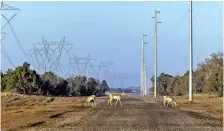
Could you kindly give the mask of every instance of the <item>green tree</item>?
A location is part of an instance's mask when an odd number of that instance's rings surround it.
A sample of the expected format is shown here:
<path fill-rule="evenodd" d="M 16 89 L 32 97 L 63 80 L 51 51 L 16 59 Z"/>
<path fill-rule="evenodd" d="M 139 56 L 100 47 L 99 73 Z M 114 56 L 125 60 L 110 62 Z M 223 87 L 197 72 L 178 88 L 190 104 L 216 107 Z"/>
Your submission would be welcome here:
<path fill-rule="evenodd" d="M 103 94 L 107 91 L 109 91 L 109 87 L 106 81 L 107 80 L 103 80 L 100 84 L 101 86 L 101 90 Z"/>
<path fill-rule="evenodd" d="M 97 84 L 96 80 L 94 78 L 90 77 L 91 78 L 88 78 L 86 85 L 85 84 L 87 91 L 86 89 L 87 93 L 86 93 L 89 97 L 89 95 L 93 95 L 94 94 L 96 90 Z"/>
<path fill-rule="evenodd" d="M 160 96 L 161 95 L 169 94 L 170 89 L 168 90 L 170 84 L 173 78 L 174 77 L 168 74 L 162 73 L 158 76 L 160 77 L 157 77 L 157 92 Z M 151 79 L 151 80 L 153 87 L 151 88 L 153 92 L 154 88 L 154 75 Z"/>
<path fill-rule="evenodd" d="M 3 83 L 4 77 L 4 75 L 2 71 L 1 72 L 1 91 L 4 91 L 6 87 L 6 85 L 4 81 Z"/>
<path fill-rule="evenodd" d="M 195 91 L 203 92 L 208 94 L 215 93 L 219 96 L 222 96 L 223 94 L 223 79 L 222 81 L 223 75 L 223 53 L 219 52 L 217 53 L 212 53 L 209 58 L 206 58 L 204 62 L 199 63 L 197 68 L 195 72 L 194 79 L 194 88 L 197 90 Z"/>
<path fill-rule="evenodd" d="M 14 71 L 10 69 L 6 72 L 2 80 L 3 85 L 5 86 L 4 89 L 6 91 L 15 91 L 19 93 L 27 94 L 31 94 L 35 93 L 38 89 L 39 85 L 39 76 L 35 71 L 30 69 L 30 64 L 26 62 L 24 62 L 22 66 L 18 66 Z"/>
<path fill-rule="evenodd" d="M 18 81 L 16 78 L 14 71 L 12 69 L 8 69 L 4 75 L 4 76 L 1 80 L 2 84 L 6 86 L 5 87 L 4 91 L 10 91 L 15 88 L 17 87 L 15 86 Z"/>

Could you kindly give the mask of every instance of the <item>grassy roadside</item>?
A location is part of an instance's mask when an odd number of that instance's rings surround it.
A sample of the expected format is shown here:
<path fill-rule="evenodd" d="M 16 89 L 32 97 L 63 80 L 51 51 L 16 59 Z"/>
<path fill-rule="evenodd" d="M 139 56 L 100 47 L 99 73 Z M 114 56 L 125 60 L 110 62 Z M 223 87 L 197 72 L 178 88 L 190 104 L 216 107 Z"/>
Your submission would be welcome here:
<path fill-rule="evenodd" d="M 203 94 L 194 94 L 193 97 L 193 102 L 188 101 L 188 97 L 187 95 L 183 96 L 174 96 L 174 98 L 176 101 L 178 105 L 178 109 L 179 108 L 182 110 L 190 111 L 194 112 L 203 113 L 209 115 L 218 119 L 223 119 L 223 97 L 221 97 L 211 96 L 210 98 L 207 96 Z M 150 97 L 146 97 L 142 99 L 146 99 L 151 102 L 155 101 L 156 102 L 162 105 L 163 100 L 163 96 L 158 96 L 158 98 L 155 98 L 151 96 Z"/>
<path fill-rule="evenodd" d="M 87 107 L 80 106 L 86 98 L 82 97 L 52 97 L 36 96 L 22 95 L 16 94 L 10 95 L 6 93 L 2 93 L 1 96 L 1 125 L 2 129 L 10 130 L 28 128 L 26 127 L 31 127 L 42 124 L 51 124 L 51 123 L 55 118 L 59 118 L 64 115 L 69 113 L 70 112 L 79 112 L 83 110 L 89 108 Z"/>

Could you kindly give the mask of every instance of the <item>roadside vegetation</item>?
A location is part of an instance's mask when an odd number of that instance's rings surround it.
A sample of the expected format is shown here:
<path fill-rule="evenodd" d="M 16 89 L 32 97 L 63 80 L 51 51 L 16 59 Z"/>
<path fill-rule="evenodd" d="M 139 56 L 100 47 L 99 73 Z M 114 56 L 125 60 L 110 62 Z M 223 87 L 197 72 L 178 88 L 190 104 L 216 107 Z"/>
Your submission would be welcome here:
<path fill-rule="evenodd" d="M 91 95 L 102 96 L 106 93 L 105 92 L 109 90 L 109 86 L 107 84 L 106 80 L 101 81 L 92 77 L 88 78 L 85 76 L 78 76 L 66 78 L 62 78 L 58 76 L 52 72 L 46 72 L 43 74 L 39 74 L 34 70 L 30 69 L 30 64 L 24 61 L 23 65 L 19 66 L 14 69 L 8 69 L 5 73 L 1 72 L 1 92 L 10 92 L 27 95 L 31 95 L 52 96 L 86 96 Z"/>
<path fill-rule="evenodd" d="M 198 94 L 203 93 L 201 94 L 206 94 L 210 97 L 212 95 L 219 96 L 217 97 L 222 97 L 223 95 L 223 53 L 219 52 L 217 53 L 212 53 L 209 58 L 206 58 L 203 62 L 199 63 L 197 67 L 193 72 L 193 92 Z M 157 77 L 157 93 L 160 95 L 168 95 L 181 96 L 187 94 L 188 94 L 189 86 L 189 71 L 188 71 L 182 76 L 178 75 L 174 76 L 168 74 L 162 73 Z M 151 79 L 152 85 L 154 86 L 154 75 Z M 153 86 L 151 89 L 152 93 L 154 89 L 155 88 Z"/>

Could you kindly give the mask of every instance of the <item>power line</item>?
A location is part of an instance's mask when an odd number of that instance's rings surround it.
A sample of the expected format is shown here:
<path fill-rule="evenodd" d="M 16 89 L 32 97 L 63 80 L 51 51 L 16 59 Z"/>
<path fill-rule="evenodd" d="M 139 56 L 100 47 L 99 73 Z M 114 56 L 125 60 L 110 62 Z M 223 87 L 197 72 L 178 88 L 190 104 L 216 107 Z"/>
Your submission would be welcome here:
<path fill-rule="evenodd" d="M 174 25 L 171 30 L 173 32 L 169 33 L 169 36 L 171 36 L 171 34 L 176 33 L 176 30 L 181 26 L 179 26 L 186 17 L 190 11 L 189 8 L 187 12 L 186 10 L 186 13 L 182 16 L 184 17 L 180 17 L 182 18 L 178 21 L 180 22 L 176 22 L 178 23 Z"/>
<path fill-rule="evenodd" d="M 11 27 L 11 23 L 9 23 L 9 25 L 17 42 L 20 48 L 24 54 L 27 58 L 29 62 L 33 65 L 34 68 L 36 68 L 36 67 L 30 60 L 24 49 L 21 44 L 12 26 Z"/>
<path fill-rule="evenodd" d="M 189 9 L 185 14 L 180 20 L 179 23 L 181 23 L 186 16 L 187 16 L 190 11 Z"/>
<path fill-rule="evenodd" d="M 13 66 L 13 67 L 17 67 L 15 65 L 10 58 L 3 44 L 2 43 L 2 42 L 6 36 L 5 37 L 6 33 L 2 32 L 2 31 L 7 24 L 10 24 L 10 21 L 16 16 L 16 12 L 10 19 L 5 18 L 7 17 L 2 14 L 4 13 L 1 13 L 1 16 L 8 22 L 6 23 L 2 26 L 1 27 L 1 34 L 3 37 L 1 39 L 1 47 L 2 45 L 1 51 L 2 53 L 5 57 Z M 7 11 L 10 10 L 10 11 L 13 10 L 13 11 L 20 10 L 20 9 L 15 8 L 11 6 L 4 4 L 3 5 L 3 0 L 1 3 L 1 9 L 0 7 L 1 12 L 7 10 Z"/>
<path fill-rule="evenodd" d="M 6 58 L 12 65 L 15 69 L 16 66 L 15 65 L 10 58 L 3 45 L 2 43 L 2 50 L 1 51 L 2 53 Z"/>

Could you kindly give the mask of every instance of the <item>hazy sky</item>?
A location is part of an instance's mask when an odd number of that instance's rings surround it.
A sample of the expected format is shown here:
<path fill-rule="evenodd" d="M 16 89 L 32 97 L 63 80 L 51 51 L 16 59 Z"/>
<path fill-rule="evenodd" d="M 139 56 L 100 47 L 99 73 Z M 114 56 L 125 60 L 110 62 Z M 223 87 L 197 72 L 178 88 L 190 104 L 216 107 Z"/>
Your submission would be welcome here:
<path fill-rule="evenodd" d="M 125 81 L 125 86 L 140 84 L 140 59 L 141 37 L 143 33 L 147 35 L 147 45 L 145 45 L 145 54 L 148 70 L 149 80 L 153 74 L 153 35 L 154 27 L 152 18 L 155 9 L 161 12 L 158 16 L 158 21 L 163 22 L 158 25 L 158 75 L 162 72 L 168 73 L 172 75 L 178 74 L 183 74 L 188 70 L 189 66 L 189 2 L 7 2 L 7 4 L 18 8 L 22 10 L 12 19 L 11 23 L 21 44 L 26 51 L 33 48 L 33 45 L 41 41 L 43 35 L 47 41 L 59 41 L 65 36 L 67 41 L 76 45 L 70 52 L 70 56 L 75 56 L 85 57 L 89 54 L 99 61 L 111 61 L 114 63 L 110 71 L 115 75 L 124 77 Z M 212 53 L 217 52 L 222 50 L 222 46 L 223 12 L 221 2 L 193 2 L 193 41 L 194 67 Z M 20 48 L 9 26 L 6 26 L 3 31 L 8 33 L 2 43 L 10 57 L 15 65 L 21 65 L 27 59 Z M 9 68 L 14 68 L 2 54 L 2 70 L 4 71 Z M 66 70 L 66 56 L 64 56 L 62 67 Z M 6 22 L 2 20 L 2 25 Z"/>

